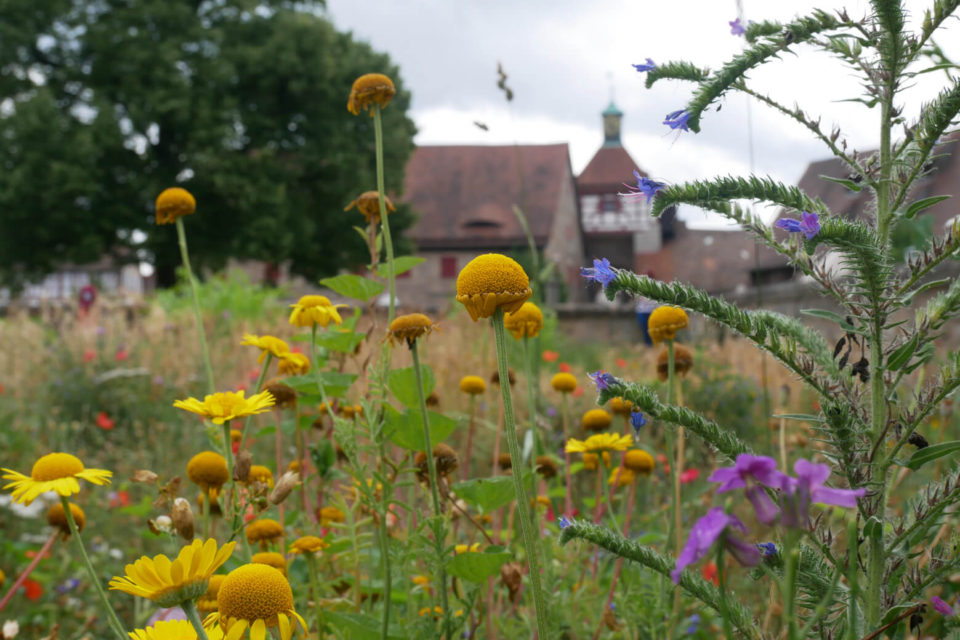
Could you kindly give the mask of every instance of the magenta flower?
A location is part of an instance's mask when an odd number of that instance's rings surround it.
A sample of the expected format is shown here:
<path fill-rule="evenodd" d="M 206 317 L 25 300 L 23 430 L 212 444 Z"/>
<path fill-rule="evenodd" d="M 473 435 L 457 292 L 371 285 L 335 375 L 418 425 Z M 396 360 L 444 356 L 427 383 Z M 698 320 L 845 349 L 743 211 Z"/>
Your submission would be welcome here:
<path fill-rule="evenodd" d="M 693 525 L 688 539 L 677 560 L 675 569 L 670 573 L 674 584 L 679 584 L 681 572 L 688 566 L 702 559 L 719 539 L 727 550 L 744 566 L 754 566 L 760 562 L 761 556 L 757 548 L 732 534 L 733 529 L 746 533 L 746 526 L 735 516 L 726 514 L 721 507 L 714 507 Z"/>
<path fill-rule="evenodd" d="M 953 607 L 937 596 L 932 596 L 931 602 L 935 610 L 942 615 L 947 616 L 952 616 L 956 613 Z"/>
<path fill-rule="evenodd" d="M 796 477 L 783 476 L 783 483 L 780 488 L 785 492 L 783 519 L 784 526 L 800 526 L 806 524 L 809 505 L 815 503 L 850 508 L 857 506 L 857 500 L 866 494 L 866 488 L 852 490 L 827 488 L 824 484 L 831 474 L 829 466 L 825 464 L 817 464 L 803 459 L 795 461 L 794 470 Z"/>
<path fill-rule="evenodd" d="M 781 511 L 762 486 L 777 489 L 782 488 L 786 475 L 776 469 L 776 461 L 770 457 L 741 454 L 736 457 L 735 467 L 718 468 L 708 480 L 721 483 L 717 493 L 722 493 L 741 488 L 746 488 L 746 496 L 754 507 L 758 520 L 765 524 L 773 524 Z"/>
<path fill-rule="evenodd" d="M 631 191 L 626 194 L 617 194 L 622 197 L 629 198 L 638 198 L 646 196 L 646 201 L 649 205 L 650 200 L 655 196 L 657 192 L 665 187 L 665 183 L 652 180 L 646 177 L 641 176 L 637 170 L 634 170 L 633 173 L 637 181 L 637 187 L 624 183 L 624 185 Z"/>
<path fill-rule="evenodd" d="M 803 211 L 801 215 L 801 220 L 799 221 L 792 219 L 784 218 L 777 221 L 776 226 L 786 230 L 791 233 L 803 233 L 807 240 L 813 239 L 819 232 L 821 228 L 817 214 Z"/>

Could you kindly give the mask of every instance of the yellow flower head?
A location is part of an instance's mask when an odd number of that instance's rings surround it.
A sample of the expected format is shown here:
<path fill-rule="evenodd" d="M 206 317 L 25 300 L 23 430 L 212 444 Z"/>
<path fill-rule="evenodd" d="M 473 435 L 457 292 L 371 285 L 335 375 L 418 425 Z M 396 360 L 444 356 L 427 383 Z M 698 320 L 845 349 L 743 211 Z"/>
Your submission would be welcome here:
<path fill-rule="evenodd" d="M 412 348 L 413 342 L 417 339 L 425 336 L 437 329 L 428 316 L 420 313 L 413 313 L 396 317 L 390 324 L 387 333 L 389 339 L 393 342 L 400 343 L 405 342 Z"/>
<path fill-rule="evenodd" d="M 633 404 L 629 400 L 625 400 L 621 397 L 614 397 L 610 402 L 610 410 L 614 415 L 629 416 L 633 408 Z"/>
<path fill-rule="evenodd" d="M 262 564 L 270 566 L 280 571 L 286 576 L 287 570 L 287 563 L 285 558 L 281 553 L 273 552 L 260 552 L 252 555 L 251 562 L 257 564 Z"/>
<path fill-rule="evenodd" d="M 274 478 L 270 469 L 263 465 L 251 465 L 247 479 L 244 484 L 251 484 L 258 482 L 266 485 L 272 489 L 274 485 Z"/>
<path fill-rule="evenodd" d="M 577 379 L 573 374 L 566 372 L 561 372 L 554 375 L 551 380 L 551 385 L 554 390 L 563 393 L 570 393 L 576 390 L 578 383 Z"/>
<path fill-rule="evenodd" d="M 620 467 L 612 470 L 608 483 L 611 487 L 615 485 L 618 488 L 628 486 L 636 480 L 636 473 L 628 468 Z"/>
<path fill-rule="evenodd" d="M 53 491 L 63 498 L 79 493 L 80 487 L 77 479 L 83 479 L 97 485 L 108 485 L 113 472 L 100 469 L 86 469 L 80 459 L 70 454 L 57 452 L 44 455 L 33 464 L 30 477 L 6 468 L 0 469 L 5 473 L 0 477 L 11 481 L 2 488 L 12 490 L 13 501 L 29 505 L 42 493 Z"/>
<path fill-rule="evenodd" d="M 692 352 L 686 347 L 675 343 L 674 348 L 674 365 L 675 373 L 680 376 L 684 376 L 693 368 L 694 360 Z M 660 380 L 665 381 L 668 379 L 669 371 L 669 350 L 665 348 L 658 354 L 657 363 L 657 372 Z"/>
<path fill-rule="evenodd" d="M 612 416 L 606 411 L 602 409 L 593 409 L 586 412 L 582 417 L 582 425 L 585 430 L 597 432 L 606 429 L 612 423 Z"/>
<path fill-rule="evenodd" d="M 145 555 L 132 564 L 125 565 L 125 577 L 114 577 L 109 584 L 111 590 L 119 590 L 135 596 L 149 599 L 162 607 L 172 607 L 189 600 L 194 600 L 206 593 L 210 577 L 231 555 L 237 542 L 229 542 L 218 549 L 216 540 L 211 538 L 204 542 L 198 539 L 181 549 L 176 559 L 172 561 L 165 555 L 158 555 L 151 559 Z"/>
<path fill-rule="evenodd" d="M 343 523 L 345 520 L 345 515 L 342 510 L 334 506 L 324 506 L 319 511 L 319 518 L 321 526 L 325 527 L 331 523 Z"/>
<path fill-rule="evenodd" d="M 211 451 L 204 451 L 193 456 L 189 461 L 186 468 L 188 478 L 197 485 L 206 490 L 219 490 L 229 479 L 227 463 L 224 457 L 218 453 Z"/>
<path fill-rule="evenodd" d="M 208 614 L 216 611 L 218 607 L 217 602 L 217 596 L 221 585 L 226 576 L 223 574 L 215 574 L 210 577 L 207 590 L 204 595 L 199 598 L 196 603 L 198 610 L 203 614 Z"/>
<path fill-rule="evenodd" d="M 267 518 L 263 518 L 254 521 L 247 525 L 245 529 L 245 534 L 249 542 L 269 542 L 280 538 L 283 534 L 283 527 L 278 521 Z"/>
<path fill-rule="evenodd" d="M 455 545 L 455 554 L 459 555 L 460 554 L 470 552 L 480 552 L 480 543 L 478 542 L 471 545 L 463 544 L 459 544 Z"/>
<path fill-rule="evenodd" d="M 156 224 L 172 224 L 179 218 L 183 216 L 193 214 L 196 208 L 196 202 L 194 196 L 188 191 L 180 187 L 166 188 L 156 199 Z"/>
<path fill-rule="evenodd" d="M 48 510 L 46 514 L 47 524 L 60 530 L 64 537 L 69 537 L 71 533 L 64 508 L 62 503 L 54 503 Z M 84 529 L 85 523 L 85 513 L 77 504 L 70 503 L 68 504 L 79 533 Z"/>
<path fill-rule="evenodd" d="M 127 633 L 132 640 L 197 640 L 198 637 L 196 631 L 188 620 L 174 620 L 172 621 L 158 621 L 151 627 L 137 630 Z M 222 640 L 224 635 L 218 629 L 207 631 L 208 640 Z"/>
<path fill-rule="evenodd" d="M 416 585 L 421 587 L 425 587 L 430 584 L 430 580 L 428 577 L 421 575 L 416 575 L 412 577 L 412 582 Z"/>
<path fill-rule="evenodd" d="M 267 355 L 270 354 L 279 359 L 290 353 L 289 345 L 283 340 L 270 335 L 258 336 L 250 334 L 245 334 L 241 343 L 243 346 L 253 346 L 262 349 L 258 359 L 258 363 L 263 363 Z"/>
<path fill-rule="evenodd" d="M 245 398 L 245 392 L 241 390 L 236 392 L 221 392 L 206 396 L 202 402 L 195 398 L 191 397 L 185 400 L 176 400 L 172 406 L 192 412 L 210 419 L 216 424 L 221 425 L 227 421 L 247 416 L 267 412 L 275 403 L 275 398 L 268 392 L 262 392 L 254 395 L 249 398 Z"/>
<path fill-rule="evenodd" d="M 306 295 L 301 297 L 297 303 L 291 306 L 293 310 L 288 321 L 292 325 L 303 327 L 311 327 L 315 325 L 326 328 L 332 321 L 339 326 L 343 321 L 337 310 L 348 306 L 344 304 L 333 305 L 327 296 L 317 295 Z"/>
<path fill-rule="evenodd" d="M 631 449 L 625 453 L 623 464 L 625 468 L 638 474 L 649 475 L 653 470 L 655 466 L 654 460 L 648 452 L 640 449 Z"/>
<path fill-rule="evenodd" d="M 270 637 L 269 628 L 278 628 L 281 640 L 290 640 L 295 630 L 295 624 L 299 623 L 305 634 L 308 627 L 301 616 L 295 612 L 291 587 L 283 573 L 268 565 L 251 563 L 239 567 L 228 574 L 221 584 L 218 594 L 218 611 L 205 618 L 204 625 L 207 629 L 218 625 L 230 640 L 239 640 L 247 636 L 248 628 L 250 640 L 265 640 Z"/>
<path fill-rule="evenodd" d="M 520 265 L 509 257 L 499 254 L 485 254 L 472 259 L 460 272 L 457 279 L 457 300 L 464 305 L 474 321 L 494 315 L 496 309 L 502 308 L 505 314 L 517 311 L 532 294 L 529 284 L 529 278 Z"/>
<path fill-rule="evenodd" d="M 486 387 L 486 383 L 482 377 L 471 375 L 469 375 L 464 377 L 460 380 L 459 387 L 462 392 L 472 395 L 478 395 L 484 393 Z"/>
<path fill-rule="evenodd" d="M 662 306 L 655 309 L 650 315 L 648 321 L 648 333 L 655 344 L 665 340 L 675 340 L 676 332 L 689 326 L 689 320 L 687 314 L 682 308 L 673 306 Z"/>
<path fill-rule="evenodd" d="M 538 336 L 543 326 L 543 316 L 542 312 L 538 306 L 531 302 L 524 302 L 520 308 L 513 312 L 506 315 L 504 319 L 504 323 L 505 327 L 516 339 L 533 338 Z"/>
<path fill-rule="evenodd" d="M 565 451 L 571 453 L 597 453 L 609 451 L 625 451 L 634 443 L 631 434 L 621 435 L 614 433 L 603 433 L 589 436 L 585 441 L 581 441 L 574 438 L 570 438 L 566 446 Z"/>
<path fill-rule="evenodd" d="M 611 463 L 611 458 L 609 452 L 604 451 L 603 453 L 599 455 L 594 453 L 583 453 L 583 463 L 584 469 L 593 471 L 597 469 L 601 455 L 604 466 L 609 467 Z"/>
<path fill-rule="evenodd" d="M 329 547 L 329 544 L 324 540 L 316 536 L 309 536 L 300 537 L 292 542 L 289 548 L 289 552 L 295 554 L 312 554 L 320 552 Z"/>
<path fill-rule="evenodd" d="M 282 375 L 303 375 L 309 372 L 311 368 L 311 364 L 309 359 L 305 354 L 291 352 L 282 356 L 278 362 L 278 372 Z"/>
<path fill-rule="evenodd" d="M 376 224 L 380 220 L 379 191 L 366 191 L 348 205 L 343 211 L 348 211 L 355 207 L 366 218 L 367 222 Z M 385 194 L 384 199 L 385 210 L 389 213 L 396 211 L 395 207 L 389 198 Z"/>
<path fill-rule="evenodd" d="M 347 108 L 354 115 L 358 115 L 365 109 L 369 110 L 372 115 L 375 104 L 385 108 L 396 93 L 396 89 L 392 80 L 384 74 L 370 73 L 359 77 L 353 84 L 348 100 Z"/>

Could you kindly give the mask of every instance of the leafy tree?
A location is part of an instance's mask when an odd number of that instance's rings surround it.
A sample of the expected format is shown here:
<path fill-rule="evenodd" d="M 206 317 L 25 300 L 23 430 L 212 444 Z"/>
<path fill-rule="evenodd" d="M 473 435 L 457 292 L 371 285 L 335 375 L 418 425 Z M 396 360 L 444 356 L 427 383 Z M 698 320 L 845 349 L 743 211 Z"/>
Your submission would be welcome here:
<path fill-rule="evenodd" d="M 153 259 L 160 284 L 171 284 L 179 258 L 174 227 L 153 225 L 153 199 L 164 188 L 178 183 L 197 197 L 198 213 L 187 219 L 191 256 L 201 267 L 220 268 L 229 257 L 291 263 L 292 271 L 312 279 L 367 259 L 365 247 L 351 227 L 363 219 L 342 210 L 356 195 L 375 186 L 372 120 L 350 115 L 345 105 L 353 79 L 366 72 L 383 72 L 393 77 L 399 92 L 384 113 L 387 190 L 399 191 L 415 128 L 406 114 L 410 99 L 389 57 L 337 30 L 321 14 L 322 5 L 309 2 L 221 0 L 0 0 L 0 96 L 6 96 L 0 115 L 0 279 L 14 285 L 49 272 L 64 262 L 90 262 L 108 253 L 122 260 Z M 410 212 L 403 208 L 390 218 L 399 231 L 410 224 Z"/>

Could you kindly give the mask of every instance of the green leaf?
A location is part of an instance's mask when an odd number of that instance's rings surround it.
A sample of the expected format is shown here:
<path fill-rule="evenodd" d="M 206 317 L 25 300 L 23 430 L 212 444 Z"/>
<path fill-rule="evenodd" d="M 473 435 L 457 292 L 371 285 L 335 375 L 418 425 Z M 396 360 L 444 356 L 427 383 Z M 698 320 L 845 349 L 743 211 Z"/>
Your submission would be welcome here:
<path fill-rule="evenodd" d="M 325 394 L 329 397 L 343 397 L 349 388 L 357 377 L 357 374 L 349 374 L 332 371 L 322 371 L 319 376 L 323 382 Z M 319 393 L 315 373 L 311 372 L 305 375 L 289 377 L 283 382 L 300 393 L 313 395 Z"/>
<path fill-rule="evenodd" d="M 425 258 L 414 256 L 401 256 L 394 259 L 394 265 L 395 275 L 399 275 L 408 271 L 420 263 L 425 262 Z M 384 278 L 388 276 L 387 263 L 379 263 L 376 270 L 376 275 Z"/>
<path fill-rule="evenodd" d="M 868 539 L 878 539 L 881 537 L 883 529 L 883 523 L 875 516 L 871 516 L 864 525 L 863 530 L 864 537 Z"/>
<path fill-rule="evenodd" d="M 342 274 L 337 276 L 321 279 L 319 283 L 346 297 L 363 301 L 365 302 L 380 294 L 384 289 L 384 284 L 353 274 Z"/>
<path fill-rule="evenodd" d="M 351 354 L 365 337 L 366 333 L 355 333 L 352 331 L 342 329 L 325 332 L 317 336 L 317 344 L 322 347 L 335 352 Z"/>
<path fill-rule="evenodd" d="M 404 406 L 409 407 L 419 408 L 419 395 L 417 387 L 415 368 L 411 366 L 406 368 L 391 370 L 388 377 L 388 386 L 393 394 Z M 424 389 L 423 388 L 424 397 L 428 397 L 435 387 L 435 377 L 431 368 L 426 365 L 421 365 L 421 371 Z"/>
<path fill-rule="evenodd" d="M 837 324 L 845 331 L 851 333 L 863 333 L 863 331 L 848 323 L 844 317 L 832 311 L 819 309 L 801 309 L 800 313 L 814 317 L 828 320 Z"/>
<path fill-rule="evenodd" d="M 958 451 L 960 451 L 960 441 L 951 441 L 926 447 L 915 452 L 906 465 L 910 469 L 915 471 L 927 463 Z"/>
<path fill-rule="evenodd" d="M 826 421 L 819 415 L 810 414 L 774 414 L 772 418 L 780 418 L 789 420 L 808 421 L 806 422 L 822 423 Z"/>
<path fill-rule="evenodd" d="M 387 437 L 397 445 L 409 450 L 418 451 L 425 450 L 423 427 L 420 411 L 408 409 L 401 413 L 389 405 L 384 405 L 385 412 L 384 417 Z M 431 443 L 435 446 L 447 438 L 458 427 L 458 422 L 440 413 L 428 411 L 430 429 Z"/>
<path fill-rule="evenodd" d="M 469 504 L 483 510 L 486 514 L 506 505 L 514 499 L 515 494 L 513 478 L 509 476 L 498 476 L 489 478 L 478 478 L 456 483 L 451 488 L 457 496 Z"/>
<path fill-rule="evenodd" d="M 907 208 L 904 214 L 904 218 L 911 219 L 919 212 L 951 197 L 948 195 L 941 195 L 939 196 L 933 196 L 921 199 L 914 202 Z"/>
<path fill-rule="evenodd" d="M 862 185 L 852 180 L 840 178 L 833 177 L 825 175 L 819 175 L 820 178 L 828 181 L 840 184 L 846 187 L 852 191 L 857 192 L 861 191 Z"/>
<path fill-rule="evenodd" d="M 353 640 L 381 640 L 380 619 L 366 614 L 341 611 L 332 611 L 328 610 L 324 614 L 325 621 L 330 623 L 336 629 L 343 631 L 349 631 L 349 637 Z M 387 632 L 387 638 L 395 640 L 406 640 L 407 636 L 401 630 L 391 626 Z"/>
<path fill-rule="evenodd" d="M 897 371 L 907 364 L 914 354 L 919 343 L 920 334 L 914 334 L 912 338 L 892 352 L 888 358 L 887 363 L 887 368 L 891 371 Z"/>
<path fill-rule="evenodd" d="M 512 559 L 512 554 L 502 547 L 492 546 L 481 552 L 467 552 L 456 555 L 446 564 L 447 572 L 464 580 L 476 583 L 482 583 L 488 578 L 497 574 L 501 566 Z"/>
<path fill-rule="evenodd" d="M 318 474 L 321 478 L 326 476 L 330 469 L 332 469 L 336 461 L 336 453 L 332 442 L 328 438 L 324 438 L 309 446 L 310 455 Z"/>

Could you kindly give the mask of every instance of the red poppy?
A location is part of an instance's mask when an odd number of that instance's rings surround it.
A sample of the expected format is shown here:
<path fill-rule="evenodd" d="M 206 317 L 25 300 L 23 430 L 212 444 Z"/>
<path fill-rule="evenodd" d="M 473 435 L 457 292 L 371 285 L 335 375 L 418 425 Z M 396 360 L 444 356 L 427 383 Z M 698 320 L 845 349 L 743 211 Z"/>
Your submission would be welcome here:
<path fill-rule="evenodd" d="M 128 492 L 124 490 L 110 492 L 110 508 L 125 507 L 130 505 L 130 497 Z"/>
<path fill-rule="evenodd" d="M 627 363 L 625 359 L 618 357 L 615 361 L 618 367 L 622 368 L 626 367 Z"/>
<path fill-rule="evenodd" d="M 97 426 L 102 429 L 108 431 L 114 429 L 115 425 L 115 421 L 110 418 L 106 412 L 101 411 L 97 414 L 96 421 Z"/>
<path fill-rule="evenodd" d="M 578 398 L 582 396 L 584 392 L 584 388 L 582 386 L 578 386 L 572 393 L 573 397 L 577 397 Z"/>
<path fill-rule="evenodd" d="M 571 366 L 565 362 L 561 362 L 558 366 L 559 370 L 562 372 L 570 373 L 572 370 Z"/>
<path fill-rule="evenodd" d="M 719 578 L 717 565 L 712 561 L 708 561 L 702 568 L 702 576 L 704 580 L 713 582 L 715 586 L 719 586 Z"/>
<path fill-rule="evenodd" d="M 84 351 L 83 358 L 84 362 L 88 362 L 93 361 L 96 357 L 96 352 L 90 349 Z"/>
<path fill-rule="evenodd" d="M 43 586 L 38 582 L 30 578 L 26 578 L 23 583 L 23 587 L 25 591 L 25 595 L 28 600 L 35 601 L 42 597 L 44 593 Z"/>
<path fill-rule="evenodd" d="M 680 481 L 684 484 L 692 482 L 696 480 L 699 476 L 699 470 L 694 468 L 684 471 L 680 476 Z"/>
<path fill-rule="evenodd" d="M 545 362 L 554 362 L 558 360 L 559 356 L 557 352 L 549 350 L 543 350 L 542 357 Z"/>
<path fill-rule="evenodd" d="M 125 348 L 121 348 L 116 351 L 114 358 L 116 362 L 121 362 L 126 361 L 129 357 L 129 353 Z"/>
<path fill-rule="evenodd" d="M 232 450 L 234 455 L 238 455 L 237 454 L 239 450 L 240 443 L 241 442 L 237 441 L 236 442 L 232 442 Z"/>

